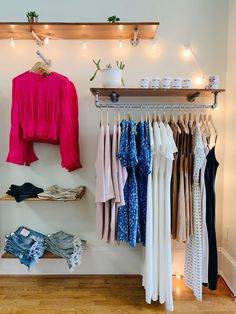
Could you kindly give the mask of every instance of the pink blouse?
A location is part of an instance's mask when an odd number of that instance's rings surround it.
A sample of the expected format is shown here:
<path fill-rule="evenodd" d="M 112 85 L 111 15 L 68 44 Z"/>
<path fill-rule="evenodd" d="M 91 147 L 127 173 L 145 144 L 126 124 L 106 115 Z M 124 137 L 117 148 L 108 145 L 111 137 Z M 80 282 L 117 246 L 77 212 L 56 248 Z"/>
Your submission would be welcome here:
<path fill-rule="evenodd" d="M 11 123 L 9 150 L 7 161 L 16 164 L 29 166 L 33 162 L 38 160 L 33 148 L 33 142 L 40 142 L 60 145 L 60 151 L 62 160 L 60 165 L 70 171 L 83 167 L 80 162 L 79 143 L 78 106 L 78 100 L 76 90 L 73 84 L 65 77 L 53 71 L 49 76 L 45 76 L 28 71 L 20 75 L 13 79 L 12 98 Z"/>

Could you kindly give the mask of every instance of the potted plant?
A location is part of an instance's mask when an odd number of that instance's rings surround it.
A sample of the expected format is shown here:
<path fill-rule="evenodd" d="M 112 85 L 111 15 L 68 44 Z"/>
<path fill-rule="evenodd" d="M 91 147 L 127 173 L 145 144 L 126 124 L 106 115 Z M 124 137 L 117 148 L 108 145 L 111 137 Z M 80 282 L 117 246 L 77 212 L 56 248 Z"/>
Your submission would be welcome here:
<path fill-rule="evenodd" d="M 106 65 L 106 68 L 101 69 L 100 64 L 101 60 L 97 60 L 99 61 L 97 63 L 94 59 L 93 61 L 96 66 L 96 69 L 94 74 L 90 79 L 90 81 L 93 81 L 95 78 L 99 70 L 102 74 L 102 81 L 103 87 L 108 87 L 106 88 L 115 87 L 120 87 L 121 85 L 124 86 L 124 81 L 122 77 L 122 70 L 124 69 L 125 65 L 121 60 L 120 64 L 117 60 L 116 62 L 116 66 L 118 67 L 113 68 L 111 65 L 111 64 Z"/>
<path fill-rule="evenodd" d="M 107 21 L 110 23 L 118 23 L 120 20 L 120 18 L 114 15 L 109 17 L 108 17 Z"/>
<path fill-rule="evenodd" d="M 37 23 L 38 21 L 39 15 L 35 13 L 37 12 L 34 11 L 29 11 L 29 13 L 28 11 L 26 15 L 28 19 L 29 24 L 30 23 Z"/>

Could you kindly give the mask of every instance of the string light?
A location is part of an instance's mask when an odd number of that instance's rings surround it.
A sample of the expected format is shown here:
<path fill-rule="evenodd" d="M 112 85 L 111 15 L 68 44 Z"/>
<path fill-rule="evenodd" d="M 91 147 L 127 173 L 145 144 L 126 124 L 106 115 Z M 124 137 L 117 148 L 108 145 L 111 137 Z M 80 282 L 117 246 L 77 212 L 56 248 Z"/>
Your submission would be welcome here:
<path fill-rule="evenodd" d="M 44 40 L 44 44 L 49 44 L 49 37 L 47 36 Z"/>
<path fill-rule="evenodd" d="M 186 48 L 183 53 L 184 57 L 186 58 L 190 58 L 190 57 L 192 54 L 191 48 Z"/>
<path fill-rule="evenodd" d="M 122 48 L 123 48 L 123 43 L 121 39 L 119 42 L 119 47 Z"/>
<path fill-rule="evenodd" d="M 86 42 L 83 42 L 82 45 L 82 49 L 85 50 L 86 50 L 87 46 Z"/>
<path fill-rule="evenodd" d="M 179 281 L 181 279 L 181 275 L 177 274 L 176 273 L 176 277 Z"/>
<path fill-rule="evenodd" d="M 196 77 L 195 82 L 197 85 L 202 85 L 203 83 L 203 76 L 198 76 L 200 77 Z"/>
<path fill-rule="evenodd" d="M 11 38 L 10 41 L 10 45 L 11 47 L 15 47 L 15 42 L 13 38 Z"/>
<path fill-rule="evenodd" d="M 157 48 L 156 42 L 153 42 L 152 47 L 153 50 L 156 50 Z"/>

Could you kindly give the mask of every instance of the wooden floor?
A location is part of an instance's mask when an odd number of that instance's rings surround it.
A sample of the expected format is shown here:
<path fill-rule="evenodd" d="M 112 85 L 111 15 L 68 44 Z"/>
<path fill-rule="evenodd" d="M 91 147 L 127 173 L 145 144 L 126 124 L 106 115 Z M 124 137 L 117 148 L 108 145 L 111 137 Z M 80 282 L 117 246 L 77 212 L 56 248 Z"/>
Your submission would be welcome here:
<path fill-rule="evenodd" d="M 56 314 L 65 313 L 76 314 L 74 313 L 86 314 L 90 313 L 97 314 L 130 314 L 143 313 L 147 314 L 152 313 L 165 313 L 165 305 L 160 305 L 156 302 L 151 305 L 146 304 L 144 300 L 144 292 L 141 286 L 141 278 L 137 276 L 102 276 L 58 277 L 14 277 L 0 277 L 0 314 L 11 313 L 27 314 L 30 313 Z M 175 313 L 186 313 L 225 314 L 236 313 L 236 303 L 230 294 L 222 280 L 219 280 L 219 287 L 217 292 L 211 292 L 204 288 L 204 298 L 203 302 L 196 302 L 191 291 L 185 287 L 182 281 L 173 277 L 173 284 Z"/>

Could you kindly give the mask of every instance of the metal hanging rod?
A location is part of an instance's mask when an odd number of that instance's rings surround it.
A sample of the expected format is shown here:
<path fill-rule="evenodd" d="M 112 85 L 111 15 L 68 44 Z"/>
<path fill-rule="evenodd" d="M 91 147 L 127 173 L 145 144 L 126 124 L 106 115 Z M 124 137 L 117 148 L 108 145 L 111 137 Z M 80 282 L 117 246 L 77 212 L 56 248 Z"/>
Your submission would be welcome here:
<path fill-rule="evenodd" d="M 213 109 L 212 104 L 199 104 L 193 105 L 185 104 L 181 104 L 161 103 L 156 103 L 150 104 L 146 103 L 142 104 L 128 103 L 120 103 L 116 104 L 110 103 L 96 103 L 96 107 L 98 108 L 102 108 L 121 109 L 147 109 L 145 108 L 154 109 L 156 108 L 161 109 Z"/>

